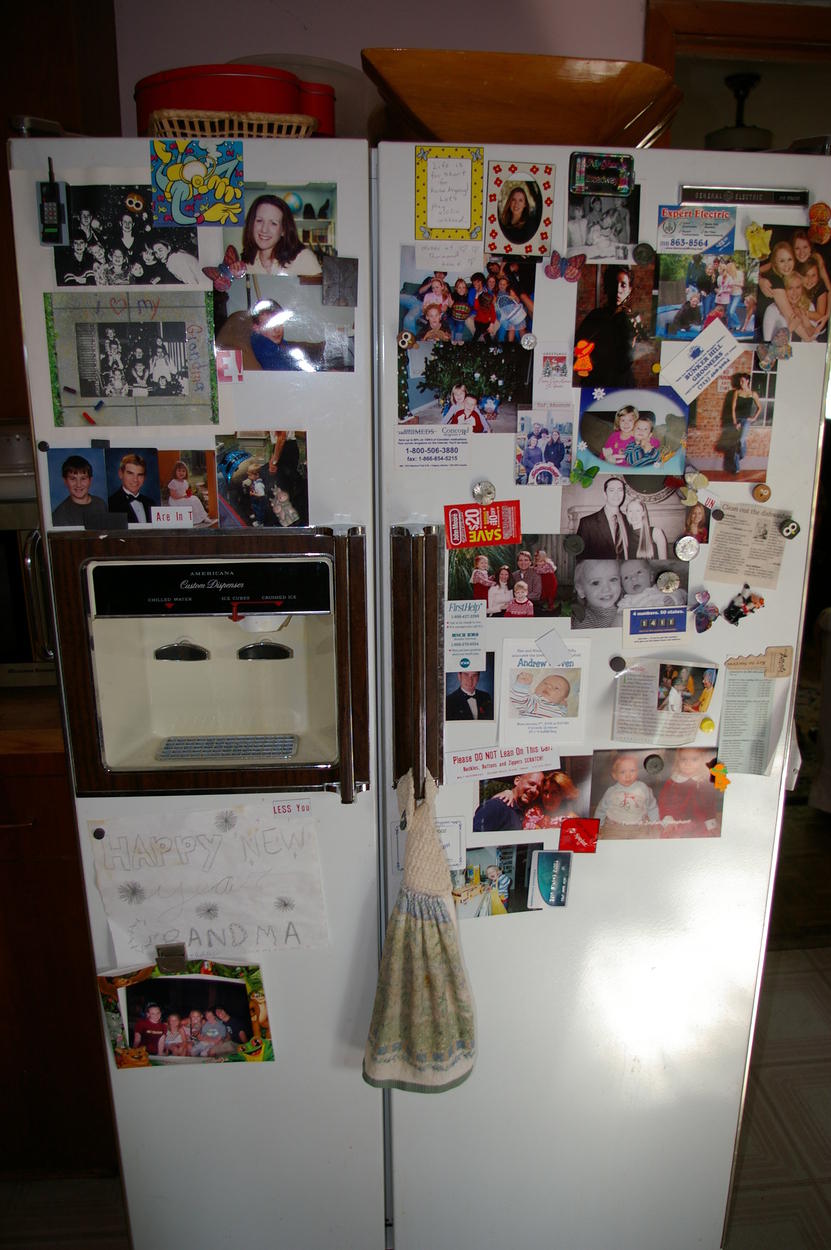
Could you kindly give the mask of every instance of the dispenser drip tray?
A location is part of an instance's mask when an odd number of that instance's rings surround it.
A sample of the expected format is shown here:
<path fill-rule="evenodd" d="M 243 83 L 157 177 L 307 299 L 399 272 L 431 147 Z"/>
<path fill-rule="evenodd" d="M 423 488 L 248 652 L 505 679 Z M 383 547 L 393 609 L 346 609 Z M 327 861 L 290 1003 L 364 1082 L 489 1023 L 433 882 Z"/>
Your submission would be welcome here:
<path fill-rule="evenodd" d="M 237 760 L 250 759 L 286 760 L 294 758 L 298 749 L 298 735 L 253 735 L 181 736 L 166 738 L 156 756 L 157 760 L 167 762 L 227 759 Z"/>

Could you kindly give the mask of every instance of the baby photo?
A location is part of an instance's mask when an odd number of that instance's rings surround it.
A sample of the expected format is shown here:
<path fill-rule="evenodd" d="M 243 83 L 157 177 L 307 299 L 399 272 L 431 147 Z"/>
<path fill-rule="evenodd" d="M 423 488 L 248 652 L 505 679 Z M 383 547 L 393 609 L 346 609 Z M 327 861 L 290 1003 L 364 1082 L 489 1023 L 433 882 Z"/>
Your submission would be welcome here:
<path fill-rule="evenodd" d="M 648 391 L 616 390 L 598 394 L 589 390 L 581 390 L 578 441 L 581 461 L 586 468 L 596 466 L 603 471 L 614 469 L 623 475 L 646 474 L 684 474 L 688 408 L 671 388 L 658 387 Z"/>
<path fill-rule="evenodd" d="M 713 748 L 679 747 L 595 752 L 592 758 L 591 815 L 600 822 L 599 839 L 658 839 L 720 836 L 723 796 L 716 788 L 709 770 L 715 759 Z"/>
<path fill-rule="evenodd" d="M 658 307 L 656 319 L 656 337 L 674 340 L 690 340 L 715 320 L 720 320 L 736 339 L 754 340 L 757 302 L 756 262 L 751 261 L 744 250 L 721 255 L 705 254 L 660 254 L 659 262 Z"/>
<path fill-rule="evenodd" d="M 511 721 L 518 722 L 553 719 L 574 718 L 578 716 L 581 672 L 579 668 L 562 669 L 558 668 L 533 669 L 525 668 L 511 668 L 509 672 L 509 692 L 508 716 Z"/>
<path fill-rule="evenodd" d="M 758 342 L 769 343 L 779 336 L 785 341 L 802 342 L 827 342 L 830 292 L 828 245 L 813 244 L 805 227 L 776 225 L 764 227 L 770 231 L 771 249 L 769 256 L 760 262 L 758 274 L 758 305 L 754 335 Z"/>
<path fill-rule="evenodd" d="M 668 608 L 686 606 L 689 568 L 688 564 L 680 560 L 618 559 L 577 558 L 574 575 L 571 629 L 592 629 L 622 627 L 624 609 L 634 609 L 664 611 Z M 677 583 L 665 590 L 658 585 L 658 578 L 665 572 L 677 573 Z"/>
<path fill-rule="evenodd" d="M 692 463 L 714 481 L 765 481 L 769 460 L 778 371 L 762 369 L 753 350 L 747 350 L 735 358 L 729 367 L 703 390 L 690 406 L 686 453 Z"/>
<path fill-rule="evenodd" d="M 697 713 L 703 715 L 709 708 L 713 695 L 717 677 L 717 669 L 692 666 L 680 666 L 676 664 L 661 664 L 659 668 L 657 702 L 657 711 Z"/>
<path fill-rule="evenodd" d="M 217 443 L 216 462 L 219 513 L 222 526 L 229 528 L 245 527 L 304 526 L 308 524 L 308 475 L 306 433 L 301 430 L 240 432 L 228 435 Z"/>

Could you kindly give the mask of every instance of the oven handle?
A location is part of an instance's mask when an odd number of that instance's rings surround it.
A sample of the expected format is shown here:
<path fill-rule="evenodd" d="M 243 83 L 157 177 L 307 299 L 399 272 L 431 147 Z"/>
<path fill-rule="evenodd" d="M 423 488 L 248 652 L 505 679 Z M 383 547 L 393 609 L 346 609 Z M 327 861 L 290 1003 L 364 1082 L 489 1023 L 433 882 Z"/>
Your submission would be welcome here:
<path fill-rule="evenodd" d="M 45 572 L 42 537 L 40 529 L 33 529 L 24 540 L 22 561 L 24 573 L 23 582 L 26 611 L 31 623 L 33 652 L 35 661 L 53 661 L 55 657 L 54 649 L 50 644 L 50 632 L 45 585 Z"/>

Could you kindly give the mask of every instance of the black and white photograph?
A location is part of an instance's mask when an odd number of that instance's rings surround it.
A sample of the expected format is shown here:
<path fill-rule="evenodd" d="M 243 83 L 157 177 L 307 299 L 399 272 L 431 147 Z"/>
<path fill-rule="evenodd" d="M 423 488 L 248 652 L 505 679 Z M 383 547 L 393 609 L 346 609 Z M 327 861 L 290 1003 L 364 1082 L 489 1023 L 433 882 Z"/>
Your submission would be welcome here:
<path fill-rule="evenodd" d="M 571 253 L 582 253 L 590 263 L 622 261 L 632 263 L 632 254 L 639 237 L 640 188 L 636 185 L 627 196 L 568 193 L 567 250 Z"/>
<path fill-rule="evenodd" d="M 199 265 L 196 227 L 156 227 L 152 219 L 152 191 L 149 185 L 71 186 L 69 197 L 69 246 L 54 248 L 55 277 L 58 286 L 193 285 L 205 288 L 208 284 Z"/>

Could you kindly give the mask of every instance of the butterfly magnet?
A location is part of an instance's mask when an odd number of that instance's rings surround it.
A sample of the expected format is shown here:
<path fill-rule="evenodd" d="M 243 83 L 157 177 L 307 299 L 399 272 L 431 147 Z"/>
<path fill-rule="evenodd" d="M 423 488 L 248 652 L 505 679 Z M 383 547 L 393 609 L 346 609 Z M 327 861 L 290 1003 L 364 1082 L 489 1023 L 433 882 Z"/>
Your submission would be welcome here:
<path fill-rule="evenodd" d="M 203 268 L 203 272 L 211 281 L 216 292 L 225 293 L 229 291 L 234 280 L 245 275 L 247 266 L 241 261 L 237 248 L 229 244 L 226 248 L 223 261 L 218 267 L 208 266 Z"/>
<path fill-rule="evenodd" d="M 586 261 L 585 253 L 578 254 L 564 259 L 557 251 L 553 251 L 549 262 L 544 266 L 544 274 L 550 279 L 555 280 L 562 278 L 571 283 L 578 281 Z"/>

